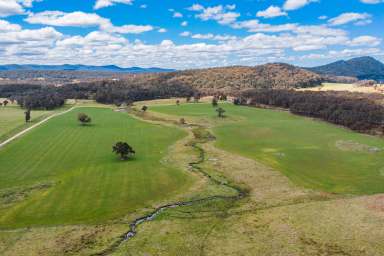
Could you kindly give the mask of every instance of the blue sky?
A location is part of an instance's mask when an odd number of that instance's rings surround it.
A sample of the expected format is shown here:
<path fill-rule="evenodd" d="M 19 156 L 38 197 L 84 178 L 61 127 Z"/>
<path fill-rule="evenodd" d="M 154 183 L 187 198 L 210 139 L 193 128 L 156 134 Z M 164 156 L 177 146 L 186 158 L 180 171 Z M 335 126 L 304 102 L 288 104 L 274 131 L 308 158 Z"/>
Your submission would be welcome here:
<path fill-rule="evenodd" d="M 150 0 L 0 0 L 0 63 L 70 64 L 117 65 L 126 67 L 133 66 L 175 68 L 180 69 L 235 65 L 255 65 L 270 62 L 285 62 L 297 65 L 312 66 L 326 63 L 336 60 L 368 55 L 384 60 L 383 42 L 384 14 L 384 0 L 206 0 L 184 0 L 180 1 L 168 0 L 159 1 Z"/>

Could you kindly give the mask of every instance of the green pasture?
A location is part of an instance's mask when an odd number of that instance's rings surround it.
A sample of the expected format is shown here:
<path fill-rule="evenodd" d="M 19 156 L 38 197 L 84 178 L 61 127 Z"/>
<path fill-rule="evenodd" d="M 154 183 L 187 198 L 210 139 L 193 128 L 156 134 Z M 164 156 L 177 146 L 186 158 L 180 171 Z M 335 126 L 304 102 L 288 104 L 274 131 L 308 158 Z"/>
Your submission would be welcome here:
<path fill-rule="evenodd" d="M 217 146 L 227 151 L 239 154 L 259 161 L 280 171 L 297 184 L 309 188 L 330 192 L 348 194 L 371 194 L 384 192 L 384 140 L 380 138 L 357 133 L 337 126 L 320 121 L 294 115 L 287 112 L 239 106 L 235 106 L 231 104 L 220 104 L 226 111 L 227 118 L 221 119 L 217 118 L 215 110 L 210 104 L 201 104 L 183 104 L 179 106 L 171 105 L 165 106 L 151 106 L 150 110 L 180 117 L 207 118 L 215 125 L 213 131 L 217 138 Z"/>
<path fill-rule="evenodd" d="M 7 228 L 85 223 L 98 223 L 122 217 L 136 210 L 152 206 L 157 202 L 163 201 L 184 191 L 193 183 L 192 177 L 182 171 L 169 166 L 162 160 L 171 145 L 186 134 L 181 130 L 142 122 L 130 117 L 125 113 L 115 112 L 110 108 L 78 108 L 68 113 L 50 120 L 0 150 L 0 228 Z M 136 157 L 127 161 L 121 161 L 112 151 L 112 145 L 118 141 L 127 141 L 136 151 Z M 92 125 L 82 127 L 76 120 L 78 112 L 84 112 L 92 117 Z"/>
<path fill-rule="evenodd" d="M 48 111 L 40 110 L 31 112 L 31 123 L 27 124 L 25 123 L 25 119 L 24 110 L 19 107 L 15 105 L 9 105 L 6 107 L 0 107 L 0 141 L 6 138 L 9 134 L 11 135 L 26 128 L 30 125 L 36 122 L 52 113 L 52 111 Z"/>

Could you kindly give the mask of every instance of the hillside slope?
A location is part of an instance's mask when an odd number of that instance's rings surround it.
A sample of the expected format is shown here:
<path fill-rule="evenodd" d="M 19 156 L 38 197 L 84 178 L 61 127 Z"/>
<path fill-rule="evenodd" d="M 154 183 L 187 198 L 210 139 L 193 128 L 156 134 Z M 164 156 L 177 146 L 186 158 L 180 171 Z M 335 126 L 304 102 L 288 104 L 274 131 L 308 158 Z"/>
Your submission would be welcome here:
<path fill-rule="evenodd" d="M 377 60 L 371 57 L 360 57 L 358 58 L 354 58 L 346 61 L 342 60 L 322 66 L 310 68 L 307 69 L 314 72 L 323 75 L 343 76 L 356 77 L 360 79 L 367 79 L 384 80 L 384 64 Z"/>
<path fill-rule="evenodd" d="M 203 93 L 208 94 L 220 92 L 234 92 L 245 89 L 256 88 L 299 88 L 320 85 L 323 79 L 320 75 L 309 71 L 286 64 L 267 64 L 254 67 L 247 67 L 241 66 L 192 70 L 152 75 L 143 75 L 142 78 L 155 83 L 178 84 L 191 87 L 198 90 Z M 134 80 L 140 80 L 137 75 Z"/>

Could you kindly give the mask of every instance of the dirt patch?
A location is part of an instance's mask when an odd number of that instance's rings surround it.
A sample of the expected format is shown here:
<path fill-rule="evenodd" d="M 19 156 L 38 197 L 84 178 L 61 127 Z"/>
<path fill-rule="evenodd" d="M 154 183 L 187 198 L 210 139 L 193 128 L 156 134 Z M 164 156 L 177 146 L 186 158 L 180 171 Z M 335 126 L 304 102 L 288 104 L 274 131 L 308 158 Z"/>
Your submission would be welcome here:
<path fill-rule="evenodd" d="M 359 142 L 349 141 L 340 140 L 336 141 L 336 147 L 341 150 L 344 151 L 360 152 L 371 153 L 377 153 L 382 151 L 383 150 L 382 148 L 374 147 L 368 145 L 357 143 Z"/>
<path fill-rule="evenodd" d="M 369 209 L 380 212 L 384 213 L 384 195 L 379 195 L 371 201 L 369 202 L 368 207 Z"/>

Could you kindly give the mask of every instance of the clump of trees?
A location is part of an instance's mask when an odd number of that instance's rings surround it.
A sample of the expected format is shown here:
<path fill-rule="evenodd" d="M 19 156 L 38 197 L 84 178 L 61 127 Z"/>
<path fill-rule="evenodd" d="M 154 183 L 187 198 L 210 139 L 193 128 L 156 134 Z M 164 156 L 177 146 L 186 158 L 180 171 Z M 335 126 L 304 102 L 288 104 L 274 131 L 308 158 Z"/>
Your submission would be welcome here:
<path fill-rule="evenodd" d="M 77 120 L 78 118 L 78 120 L 83 126 L 91 123 L 92 119 L 87 114 L 83 113 L 79 113 L 78 116 Z"/>
<path fill-rule="evenodd" d="M 249 90 L 242 93 L 238 100 L 239 104 L 258 106 L 265 105 L 284 108 L 288 109 L 295 114 L 317 118 L 358 131 L 367 131 L 384 127 L 384 106 L 378 104 L 366 97 L 362 97 L 361 94 L 328 92 L 312 92 L 310 91 L 302 92 L 290 90 Z"/>
<path fill-rule="evenodd" d="M 213 97 L 212 101 L 212 105 L 213 107 L 217 107 L 218 105 L 218 99 L 215 97 Z"/>
<path fill-rule="evenodd" d="M 22 108 L 29 109 L 41 109 L 50 110 L 63 106 L 65 102 L 65 98 L 61 95 L 55 92 L 53 92 L 49 90 L 45 91 L 41 91 L 30 93 L 26 95 L 22 96 L 17 96 L 16 98 L 17 102 Z"/>
<path fill-rule="evenodd" d="M 135 151 L 128 143 L 124 142 L 117 142 L 113 147 L 113 152 L 118 155 L 119 155 L 121 160 L 126 160 L 130 158 L 135 155 L 136 152 Z"/>
<path fill-rule="evenodd" d="M 148 110 L 148 106 L 144 105 L 141 109 L 144 113 L 145 112 Z"/>
<path fill-rule="evenodd" d="M 201 98 L 200 94 L 196 93 L 193 97 L 194 101 L 194 103 L 198 103 L 199 102 Z"/>

